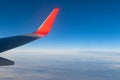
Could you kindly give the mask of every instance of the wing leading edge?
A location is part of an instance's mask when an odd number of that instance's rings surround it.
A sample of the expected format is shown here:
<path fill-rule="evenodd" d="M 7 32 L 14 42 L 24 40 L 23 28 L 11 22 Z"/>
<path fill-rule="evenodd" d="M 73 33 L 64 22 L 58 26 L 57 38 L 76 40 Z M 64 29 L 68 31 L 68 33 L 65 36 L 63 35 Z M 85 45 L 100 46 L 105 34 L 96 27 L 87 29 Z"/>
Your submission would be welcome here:
<path fill-rule="evenodd" d="M 1 45 L 0 49 L 0 53 L 6 51 L 17 47 L 25 44 L 35 40 L 44 36 L 48 35 L 48 34 L 50 31 L 54 22 L 59 10 L 59 8 L 55 8 L 46 19 L 38 29 L 38 30 L 35 31 L 35 32 L 25 35 L 14 36 L 5 38 L 1 38 L 0 41 L 0 47 Z"/>

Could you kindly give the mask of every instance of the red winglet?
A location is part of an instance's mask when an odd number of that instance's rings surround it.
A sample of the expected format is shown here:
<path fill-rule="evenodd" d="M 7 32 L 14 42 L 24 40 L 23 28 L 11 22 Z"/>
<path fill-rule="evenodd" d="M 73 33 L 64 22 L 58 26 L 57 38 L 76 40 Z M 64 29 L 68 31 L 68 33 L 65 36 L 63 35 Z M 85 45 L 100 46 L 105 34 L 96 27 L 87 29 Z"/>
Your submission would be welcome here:
<path fill-rule="evenodd" d="M 42 24 L 38 30 L 34 32 L 34 34 L 43 35 L 43 36 L 48 34 L 50 30 L 51 29 L 57 15 L 59 10 L 59 8 L 57 8 L 53 9 L 53 10 L 47 18 Z"/>

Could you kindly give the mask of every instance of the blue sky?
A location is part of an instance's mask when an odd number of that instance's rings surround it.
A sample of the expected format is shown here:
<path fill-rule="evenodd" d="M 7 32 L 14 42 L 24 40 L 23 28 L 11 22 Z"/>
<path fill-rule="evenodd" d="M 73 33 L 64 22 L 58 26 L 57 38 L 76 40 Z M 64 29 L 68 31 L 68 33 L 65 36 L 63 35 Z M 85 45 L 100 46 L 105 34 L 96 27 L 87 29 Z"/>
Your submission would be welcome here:
<path fill-rule="evenodd" d="M 118 0 L 59 0 L 55 1 L 49 0 L 22 0 L 17 1 L 15 0 L 0 0 L 0 38 L 4 37 L 17 35 L 29 33 L 35 31 L 40 25 L 52 10 L 54 8 L 59 6 L 60 10 L 59 14 L 51 31 L 47 37 L 43 38 L 40 40 L 35 41 L 29 44 L 22 47 L 20 48 L 35 48 L 40 49 L 45 48 L 50 49 L 48 48 L 56 49 L 54 48 L 63 49 L 90 49 L 94 50 L 98 49 L 119 50 L 120 46 L 120 19 L 120 1 Z"/>
<path fill-rule="evenodd" d="M 48 36 L 25 45 L 13 50 L 0 55 L 2 57 L 8 58 L 13 61 L 15 61 L 15 65 L 7 67 L 0 67 L 1 74 L 0 75 L 0 79 L 5 80 L 11 79 L 14 80 L 22 80 L 20 79 L 29 80 L 34 80 L 32 79 L 39 80 L 39 79 L 46 80 L 81 80 L 79 79 L 86 80 L 119 80 L 120 78 L 119 73 L 120 75 L 120 49 L 119 51 L 120 45 L 120 1 L 118 0 L 0 0 L 0 38 L 5 37 L 18 35 L 30 33 L 35 31 L 41 24 L 49 14 L 53 8 L 58 7 L 60 8 L 60 11 L 55 22 L 51 31 Z M 78 50 L 83 50 L 81 52 Z M 67 50 L 68 52 L 64 51 Z"/>

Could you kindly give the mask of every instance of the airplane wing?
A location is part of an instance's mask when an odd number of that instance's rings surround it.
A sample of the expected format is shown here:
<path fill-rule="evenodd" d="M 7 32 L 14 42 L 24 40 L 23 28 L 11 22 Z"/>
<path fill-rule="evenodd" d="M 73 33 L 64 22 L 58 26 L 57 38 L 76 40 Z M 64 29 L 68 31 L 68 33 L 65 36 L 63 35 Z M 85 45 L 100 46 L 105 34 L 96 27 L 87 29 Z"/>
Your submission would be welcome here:
<path fill-rule="evenodd" d="M 1 45 L 0 49 L 0 53 L 6 51 L 17 47 L 25 44 L 35 40 L 43 37 L 47 35 L 48 35 L 49 32 L 52 27 L 52 26 L 57 15 L 59 10 L 59 8 L 55 8 L 46 19 L 38 29 L 39 30 L 37 30 L 34 32 L 29 34 L 23 35 L 14 36 L 5 38 L 0 38 L 0 47 Z"/>

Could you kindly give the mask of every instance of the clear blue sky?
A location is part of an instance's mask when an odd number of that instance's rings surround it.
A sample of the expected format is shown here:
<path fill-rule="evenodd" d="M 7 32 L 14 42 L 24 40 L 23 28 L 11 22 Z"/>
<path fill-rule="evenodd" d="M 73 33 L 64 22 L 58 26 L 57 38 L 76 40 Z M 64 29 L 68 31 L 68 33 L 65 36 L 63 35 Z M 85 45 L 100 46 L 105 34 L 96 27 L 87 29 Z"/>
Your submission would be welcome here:
<path fill-rule="evenodd" d="M 43 38 L 32 43 L 22 47 L 23 48 L 28 47 L 32 47 L 40 49 L 43 48 L 50 48 L 75 49 L 120 49 L 120 1 L 118 0 L 0 0 L 0 38 L 4 37 L 16 35 L 29 33 L 35 31 L 49 14 L 53 8 L 57 7 L 61 8 L 59 14 L 51 31 L 47 37 Z"/>

